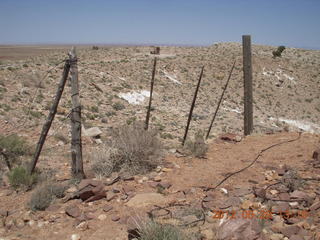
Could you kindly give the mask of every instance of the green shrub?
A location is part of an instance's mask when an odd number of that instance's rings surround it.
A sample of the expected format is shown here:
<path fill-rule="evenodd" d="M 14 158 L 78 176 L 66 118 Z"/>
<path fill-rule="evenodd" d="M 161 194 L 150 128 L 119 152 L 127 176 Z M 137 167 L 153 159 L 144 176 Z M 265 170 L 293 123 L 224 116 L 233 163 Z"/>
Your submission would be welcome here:
<path fill-rule="evenodd" d="M 116 115 L 116 112 L 112 111 L 107 111 L 105 115 L 108 117 L 110 117 Z"/>
<path fill-rule="evenodd" d="M 137 120 L 136 116 L 132 117 L 130 117 L 130 118 L 126 120 L 127 125 L 131 125 L 133 123 Z"/>
<path fill-rule="evenodd" d="M 31 153 L 30 147 L 24 139 L 14 134 L 8 136 L 0 135 L 0 151 L 5 158 L 6 162 L 6 165 L 10 168 L 15 164 L 17 163 L 18 157 L 25 155 L 30 155 Z"/>
<path fill-rule="evenodd" d="M 10 185 L 15 189 L 17 189 L 21 188 L 27 190 L 31 189 L 32 187 L 37 181 L 38 174 L 36 173 L 30 174 L 27 169 L 21 166 L 19 166 L 14 168 L 8 173 L 8 177 Z"/>
<path fill-rule="evenodd" d="M 64 197 L 65 187 L 59 185 L 48 183 L 43 185 L 37 189 L 33 193 L 29 202 L 29 206 L 33 211 L 40 210 L 40 211 L 44 210 L 48 207 L 49 207 L 52 201 L 56 198 L 60 198 Z"/>
<path fill-rule="evenodd" d="M 125 107 L 122 103 L 118 102 L 117 102 L 112 105 L 112 106 L 114 110 L 119 111 L 125 109 Z"/>
<path fill-rule="evenodd" d="M 140 236 L 137 238 L 140 240 L 186 240 L 188 239 L 186 235 L 179 229 L 173 225 L 161 224 L 152 221 L 147 223 L 146 223 L 142 226 L 140 226 L 139 233 Z"/>
<path fill-rule="evenodd" d="M 94 112 L 98 113 L 99 111 L 99 110 L 98 106 L 92 106 L 91 109 L 92 112 Z"/>
<path fill-rule="evenodd" d="M 29 111 L 29 115 L 35 118 L 40 118 L 44 115 L 40 112 L 31 110 Z"/>
<path fill-rule="evenodd" d="M 208 147 L 204 140 L 204 136 L 202 132 L 200 131 L 195 134 L 194 139 L 187 139 L 187 142 L 186 140 L 184 148 L 187 153 L 196 157 L 204 157 L 208 149 Z"/>
<path fill-rule="evenodd" d="M 115 130 L 113 137 L 109 145 L 105 145 L 102 149 L 95 151 L 92 157 L 94 161 L 93 168 L 96 174 L 107 176 L 116 171 L 126 171 L 133 174 L 141 173 L 145 173 L 157 167 L 161 162 L 162 151 L 163 147 L 157 136 L 157 131 L 150 129 L 148 131 L 144 129 L 144 123 L 140 122 L 135 122 L 129 126 L 125 125 Z"/>
<path fill-rule="evenodd" d="M 282 52 L 285 50 L 285 46 L 279 46 L 276 51 L 273 51 L 272 53 L 274 58 L 279 57 L 281 57 Z"/>
<path fill-rule="evenodd" d="M 7 153 L 9 152 L 18 156 L 21 156 L 26 154 L 30 154 L 30 150 L 28 145 L 26 141 L 22 138 L 14 134 L 12 135 L 6 136 L 0 135 L 0 148 L 5 150 Z"/>

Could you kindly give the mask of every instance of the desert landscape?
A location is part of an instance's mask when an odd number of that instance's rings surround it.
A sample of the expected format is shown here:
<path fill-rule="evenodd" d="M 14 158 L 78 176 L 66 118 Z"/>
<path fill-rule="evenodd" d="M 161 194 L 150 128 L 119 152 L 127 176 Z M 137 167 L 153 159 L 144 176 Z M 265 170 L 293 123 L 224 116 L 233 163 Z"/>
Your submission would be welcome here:
<path fill-rule="evenodd" d="M 71 146 L 71 125 L 72 105 L 70 80 L 68 80 L 38 162 L 36 172 L 31 176 L 26 170 L 32 158 L 43 127 L 51 108 L 71 45 L 0 45 L 0 240 L 26 239 L 119 240 L 204 239 L 229 240 L 233 239 L 308 240 L 320 240 L 320 153 L 319 149 L 320 117 L 320 51 L 286 47 L 281 56 L 275 57 L 273 53 L 278 46 L 252 45 L 253 91 L 253 133 L 247 136 L 243 134 L 244 102 L 242 44 L 233 42 L 223 42 L 201 47 L 173 46 L 160 46 L 160 54 L 153 54 L 154 46 L 76 45 L 81 109 L 83 167 L 86 179 L 77 179 L 72 176 Z M 204 72 L 192 116 L 186 145 L 181 146 L 196 85 L 203 65 Z M 235 66 L 208 139 L 204 139 L 234 61 Z M 157 58 L 149 130 L 143 128 L 148 108 L 154 59 Z"/>

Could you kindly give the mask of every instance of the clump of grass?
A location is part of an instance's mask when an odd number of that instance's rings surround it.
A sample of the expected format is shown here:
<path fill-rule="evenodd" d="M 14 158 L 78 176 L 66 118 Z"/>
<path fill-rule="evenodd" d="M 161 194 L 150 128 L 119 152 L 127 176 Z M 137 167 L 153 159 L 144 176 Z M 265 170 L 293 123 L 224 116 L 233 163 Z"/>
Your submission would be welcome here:
<path fill-rule="evenodd" d="M 30 155 L 31 153 L 30 147 L 24 139 L 20 137 L 15 134 L 7 136 L 1 135 L 0 136 L 0 152 L 3 156 L 7 166 L 10 170 L 14 164 L 18 163 L 18 158 L 25 155 Z"/>
<path fill-rule="evenodd" d="M 69 143 L 69 140 L 67 136 L 61 133 L 58 133 L 54 135 L 54 138 L 59 141 L 61 141 L 65 144 Z"/>
<path fill-rule="evenodd" d="M 119 111 L 125 109 L 125 107 L 122 103 L 118 102 L 117 102 L 112 105 L 112 106 L 114 110 Z"/>
<path fill-rule="evenodd" d="M 40 112 L 31 110 L 29 111 L 29 115 L 35 118 L 40 118 L 44 115 Z"/>
<path fill-rule="evenodd" d="M 142 226 L 139 226 L 139 235 L 141 235 L 137 238 L 140 240 L 186 240 L 188 239 L 186 235 L 178 228 L 172 225 L 164 224 L 157 223 L 153 221 L 151 221 L 146 223 Z"/>
<path fill-rule="evenodd" d="M 92 112 L 98 113 L 99 111 L 99 110 L 98 106 L 92 106 L 91 109 Z"/>
<path fill-rule="evenodd" d="M 8 172 L 8 177 L 10 185 L 15 189 L 21 189 L 28 190 L 32 188 L 32 186 L 36 184 L 38 178 L 38 174 L 36 173 L 30 174 L 28 170 L 24 167 L 23 166 L 19 166 L 10 170 L 9 174 Z"/>
<path fill-rule="evenodd" d="M 9 153 L 9 152 L 15 155 L 20 156 L 30 153 L 29 147 L 27 143 L 24 139 L 20 137 L 15 134 L 7 136 L 1 135 L 0 136 L 0 147 L 1 149 L 5 149 L 5 151 Z"/>
<path fill-rule="evenodd" d="M 117 165 L 116 160 L 114 157 L 116 154 L 116 150 L 111 148 L 107 146 L 102 146 L 104 147 L 94 152 L 92 155 L 93 162 L 92 169 L 95 173 L 97 175 L 101 177 L 103 176 L 107 177 L 110 176 L 115 169 Z"/>
<path fill-rule="evenodd" d="M 94 162 L 93 169 L 98 175 L 108 176 L 115 171 L 124 171 L 132 174 L 145 173 L 157 167 L 161 162 L 162 151 L 163 147 L 157 136 L 157 132 L 151 129 L 147 131 L 144 128 L 144 123 L 140 122 L 135 122 L 129 126 L 125 125 L 117 129 L 114 133 L 110 143 L 94 153 L 93 158 Z"/>
<path fill-rule="evenodd" d="M 29 205 L 30 209 L 34 211 L 40 210 L 40 211 L 44 210 L 48 207 L 49 207 L 52 201 L 56 198 L 62 198 L 64 197 L 65 187 L 60 185 L 48 183 L 46 183 L 35 190 L 35 191 L 32 195 L 28 205 Z"/>
<path fill-rule="evenodd" d="M 195 134 L 194 139 L 187 139 L 187 141 L 185 143 L 184 149 L 187 153 L 196 157 L 204 157 L 208 149 L 208 147 L 204 139 L 204 134 L 200 131 L 199 131 Z"/>

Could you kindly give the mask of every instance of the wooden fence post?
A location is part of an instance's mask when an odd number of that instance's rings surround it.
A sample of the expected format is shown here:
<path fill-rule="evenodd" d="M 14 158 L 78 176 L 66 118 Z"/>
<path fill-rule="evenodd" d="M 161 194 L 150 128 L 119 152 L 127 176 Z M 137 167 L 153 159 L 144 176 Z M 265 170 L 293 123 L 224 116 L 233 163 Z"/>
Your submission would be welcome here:
<path fill-rule="evenodd" d="M 36 148 L 35 152 L 30 168 L 30 173 L 33 173 L 35 169 L 38 160 L 45 141 L 50 128 L 54 119 L 55 115 L 57 111 L 57 108 L 63 92 L 68 76 L 70 68 L 70 64 L 68 59 L 65 63 L 62 77 L 59 84 L 53 104 L 51 107 L 49 114 L 45 123 L 43 126 L 41 134 L 38 142 Z"/>
<path fill-rule="evenodd" d="M 191 106 L 190 111 L 188 118 L 187 125 L 185 131 L 184 138 L 183 136 L 182 146 L 184 146 L 185 142 L 185 141 L 187 137 L 188 132 L 190 123 L 192 117 L 193 111 L 195 104 L 197 96 L 201 81 L 203 75 L 204 67 L 204 65 L 201 70 L 200 76 L 198 82 L 193 99 Z"/>
<path fill-rule="evenodd" d="M 229 73 L 229 75 L 227 81 L 225 85 L 222 93 L 217 106 L 213 117 L 208 130 L 207 132 L 206 139 L 208 139 L 210 132 L 212 128 L 213 123 L 215 119 L 219 109 L 224 96 L 226 90 L 228 86 L 232 73 L 235 66 L 236 61 L 235 60 Z"/>
<path fill-rule="evenodd" d="M 83 169 L 82 149 L 81 134 L 81 109 L 79 93 L 78 72 L 76 50 L 74 46 L 69 54 L 71 82 L 71 92 L 72 108 L 71 121 L 72 135 L 71 146 L 72 168 L 72 175 L 74 178 L 81 179 L 85 178 L 85 175 Z"/>
<path fill-rule="evenodd" d="M 155 75 L 156 70 L 157 58 L 154 58 L 153 70 L 152 73 L 151 86 L 150 93 L 149 104 L 146 117 L 145 127 L 146 131 L 148 129 L 150 116 L 151 110 L 151 106 L 152 100 L 153 90 Z"/>
<path fill-rule="evenodd" d="M 243 61 L 244 83 L 244 135 L 249 135 L 252 133 L 253 129 L 253 107 L 252 102 L 253 104 L 252 83 L 252 68 L 251 47 L 251 36 L 249 35 L 243 35 L 242 37 L 243 53 Z"/>

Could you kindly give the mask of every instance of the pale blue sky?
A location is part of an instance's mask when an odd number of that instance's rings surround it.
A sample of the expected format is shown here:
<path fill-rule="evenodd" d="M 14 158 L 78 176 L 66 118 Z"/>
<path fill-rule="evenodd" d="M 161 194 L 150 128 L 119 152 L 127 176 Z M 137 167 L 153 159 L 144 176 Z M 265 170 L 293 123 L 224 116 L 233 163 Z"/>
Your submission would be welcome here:
<path fill-rule="evenodd" d="M 272 45 L 281 45 L 303 47 L 320 48 L 320 0 L 199 0 L 81 0 L 0 0 L 0 44 L 23 43 L 70 43 L 74 44 L 85 43 L 90 44 L 99 43 L 138 44 L 178 44 L 207 45 L 216 42 L 240 42 L 242 34 L 251 34 L 253 43 Z"/>

